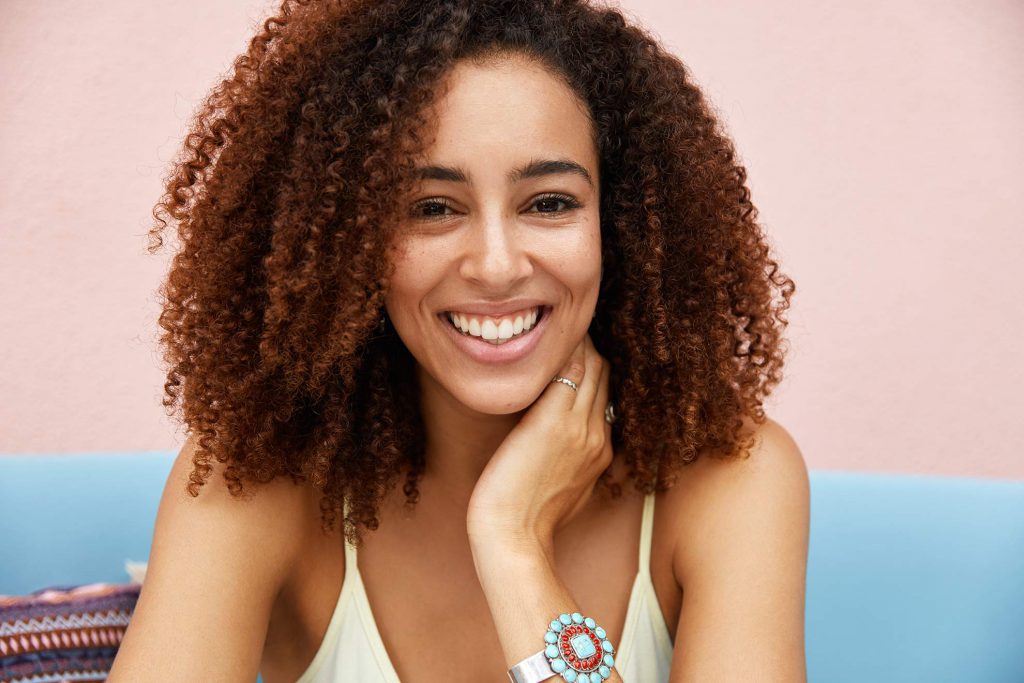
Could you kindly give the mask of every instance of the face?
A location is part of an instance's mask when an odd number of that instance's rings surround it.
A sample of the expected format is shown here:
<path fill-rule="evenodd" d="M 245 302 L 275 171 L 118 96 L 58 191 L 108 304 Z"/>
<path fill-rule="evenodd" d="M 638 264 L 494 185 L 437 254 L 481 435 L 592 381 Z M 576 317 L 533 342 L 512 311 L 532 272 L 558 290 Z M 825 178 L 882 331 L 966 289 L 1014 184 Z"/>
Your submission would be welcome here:
<path fill-rule="evenodd" d="M 417 361 L 421 386 L 483 414 L 508 414 L 526 409 L 542 392 L 586 334 L 596 306 L 601 274 L 598 156 L 585 106 L 561 80 L 534 62 L 501 59 L 479 67 L 462 61 L 453 69 L 430 113 L 437 137 L 425 153 L 418 189 L 405 200 L 405 214 L 393 259 L 395 267 L 385 309 L 401 339 Z"/>

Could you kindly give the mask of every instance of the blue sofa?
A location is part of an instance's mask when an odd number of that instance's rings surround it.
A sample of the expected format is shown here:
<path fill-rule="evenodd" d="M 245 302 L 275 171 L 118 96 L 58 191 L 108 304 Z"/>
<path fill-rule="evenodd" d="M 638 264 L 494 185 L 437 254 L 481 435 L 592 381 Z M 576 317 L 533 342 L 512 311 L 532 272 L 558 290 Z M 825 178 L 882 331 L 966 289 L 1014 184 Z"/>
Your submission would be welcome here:
<path fill-rule="evenodd" d="M 920 476 L 869 475 L 815 470 L 811 472 L 812 515 L 807 588 L 806 645 L 810 681 L 826 683 L 1024 683 L 1024 482 Z M 0 594 L 24 594 L 41 587 L 99 582 L 125 583 L 124 561 L 147 560 L 158 502 L 174 452 L 0 456 Z"/>

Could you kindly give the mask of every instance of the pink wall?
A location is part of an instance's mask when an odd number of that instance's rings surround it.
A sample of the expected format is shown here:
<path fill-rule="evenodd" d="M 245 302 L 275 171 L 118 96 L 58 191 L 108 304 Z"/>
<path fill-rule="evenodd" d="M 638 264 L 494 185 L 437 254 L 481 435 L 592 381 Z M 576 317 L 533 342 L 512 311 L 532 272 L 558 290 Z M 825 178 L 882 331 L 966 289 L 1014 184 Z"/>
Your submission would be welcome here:
<path fill-rule="evenodd" d="M 1024 254 L 1024 85 L 1024 5 L 1011 0 L 965 3 L 896 1 L 834 5 L 813 1 L 678 4 L 633 0 L 621 5 L 658 35 L 689 64 L 728 124 L 749 171 L 754 200 L 786 269 L 797 281 L 787 379 L 767 408 L 795 436 L 812 468 L 1024 478 L 1022 411 L 1024 309 L 1014 271 Z M 145 254 L 149 213 L 191 112 L 273 3 L 182 0 L 140 3 L 116 0 L 100 4 L 6 0 L 0 13 L 0 326 L 0 453 L 173 449 L 182 438 L 159 405 L 162 378 L 155 345 L 156 289 L 167 257 Z"/>

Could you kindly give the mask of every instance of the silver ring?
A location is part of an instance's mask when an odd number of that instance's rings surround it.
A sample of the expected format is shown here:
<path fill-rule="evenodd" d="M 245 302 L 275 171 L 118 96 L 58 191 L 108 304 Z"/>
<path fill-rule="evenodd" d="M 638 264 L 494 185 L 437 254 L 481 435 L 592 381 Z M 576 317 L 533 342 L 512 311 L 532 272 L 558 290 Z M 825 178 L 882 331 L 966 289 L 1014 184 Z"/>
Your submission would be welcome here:
<path fill-rule="evenodd" d="M 578 385 L 570 379 L 560 376 L 556 376 L 550 381 L 555 382 L 560 382 L 570 387 L 574 392 L 578 390 Z"/>
<path fill-rule="evenodd" d="M 617 418 L 615 414 L 612 402 L 609 402 L 606 407 L 604 415 L 605 421 L 609 424 L 613 424 Z"/>

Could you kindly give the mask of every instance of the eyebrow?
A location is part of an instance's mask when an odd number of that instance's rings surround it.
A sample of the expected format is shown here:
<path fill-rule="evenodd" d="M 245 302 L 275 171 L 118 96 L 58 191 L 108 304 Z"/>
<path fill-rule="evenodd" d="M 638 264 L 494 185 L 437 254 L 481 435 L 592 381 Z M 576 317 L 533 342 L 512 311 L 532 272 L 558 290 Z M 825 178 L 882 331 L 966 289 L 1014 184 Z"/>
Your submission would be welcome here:
<path fill-rule="evenodd" d="M 523 167 L 511 170 L 506 176 L 510 183 L 515 183 L 525 179 L 540 177 L 548 175 L 568 173 L 581 176 L 593 188 L 593 181 L 589 172 L 581 165 L 569 159 L 543 159 L 533 160 Z M 420 180 L 433 180 L 468 183 L 472 182 L 469 173 L 458 167 L 432 165 L 415 169 L 415 177 Z"/>

